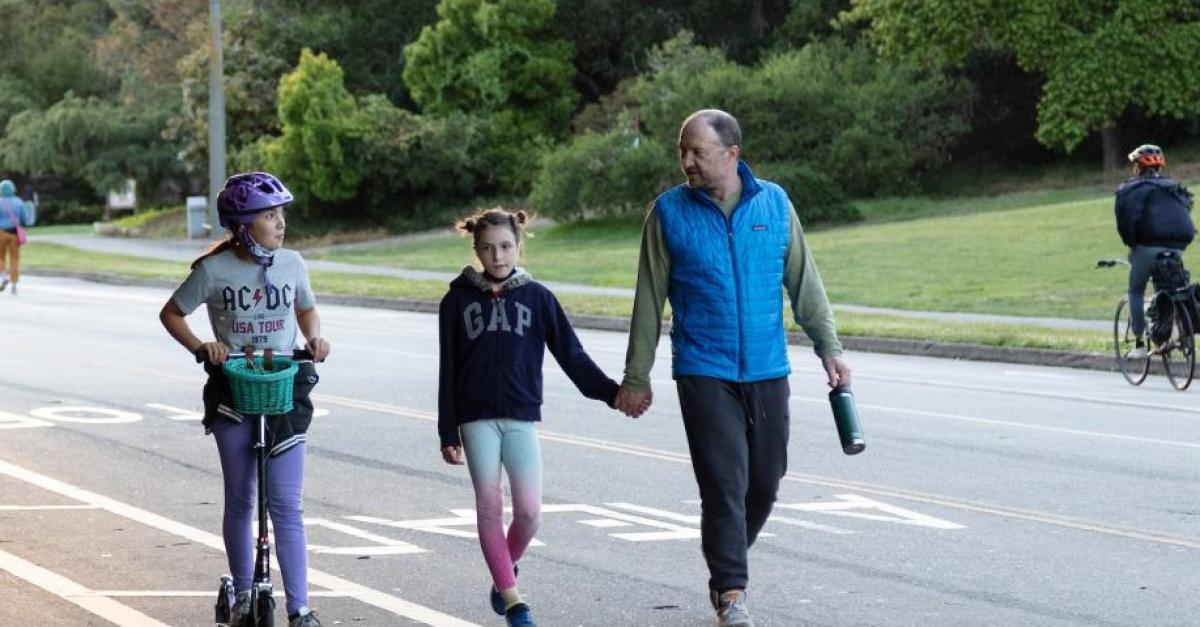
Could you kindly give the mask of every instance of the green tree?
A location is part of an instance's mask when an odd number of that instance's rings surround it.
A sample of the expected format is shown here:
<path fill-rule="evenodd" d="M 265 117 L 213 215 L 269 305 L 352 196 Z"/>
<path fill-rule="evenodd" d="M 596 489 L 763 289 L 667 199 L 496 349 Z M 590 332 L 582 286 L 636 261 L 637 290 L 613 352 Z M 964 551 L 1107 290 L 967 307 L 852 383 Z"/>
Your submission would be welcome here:
<path fill-rule="evenodd" d="M 979 47 L 1011 50 L 1022 69 L 1046 76 L 1039 107 L 1037 138 L 1042 144 L 1072 151 L 1093 132 L 1101 131 L 1106 165 L 1120 164 L 1118 124 L 1133 108 L 1154 116 L 1182 118 L 1200 113 L 1200 6 L 1193 0 L 1115 0 L 1109 1 L 1007 0 L 854 0 L 854 8 L 843 17 L 846 22 L 870 21 L 870 37 L 886 57 L 917 60 L 932 66 L 960 65 Z"/>
<path fill-rule="evenodd" d="M 3 167 L 20 173 L 36 175 L 51 174 L 70 178 L 81 177 L 99 196 L 122 185 L 127 177 L 137 179 L 140 188 L 152 187 L 163 179 L 178 174 L 178 164 L 169 145 L 158 140 L 163 119 L 133 113 L 119 106 L 94 97 L 81 98 L 69 94 L 45 111 L 30 109 L 13 116 L 0 143 Z"/>
<path fill-rule="evenodd" d="M 0 2 L 0 76 L 26 84 L 26 94 L 41 108 L 49 107 L 70 91 L 82 97 L 109 93 L 117 85 L 97 64 L 91 54 L 93 42 L 104 33 L 112 16 L 104 0 L 33 0 L 26 2 Z"/>
<path fill-rule="evenodd" d="M 347 200 L 355 195 L 361 175 L 344 148 L 354 141 L 354 119 L 357 113 L 357 104 L 344 86 L 342 69 L 324 54 L 315 54 L 304 48 L 296 69 L 280 78 L 278 109 L 282 135 L 268 142 L 263 149 L 267 167 L 278 173 L 300 199 L 334 202 Z"/>
<path fill-rule="evenodd" d="M 495 134 L 491 157 L 508 187 L 521 190 L 527 186 L 534 167 L 529 158 L 551 142 L 567 136 L 571 114 L 578 97 L 570 82 L 575 72 L 571 63 L 573 48 L 569 42 L 548 36 L 548 29 L 556 7 L 552 0 L 442 0 L 437 7 L 439 22 L 423 28 L 418 40 L 405 47 L 404 79 L 413 97 L 426 114 L 440 115 L 455 111 L 491 118 Z"/>
<path fill-rule="evenodd" d="M 337 60 L 344 70 L 346 87 L 356 95 L 371 93 L 385 95 L 392 103 L 415 109 L 404 83 L 403 72 L 405 65 L 403 46 L 416 38 L 422 28 L 437 21 L 436 0 L 258 0 L 251 41 L 261 54 L 290 61 L 298 58 L 302 47 L 324 53 Z"/>

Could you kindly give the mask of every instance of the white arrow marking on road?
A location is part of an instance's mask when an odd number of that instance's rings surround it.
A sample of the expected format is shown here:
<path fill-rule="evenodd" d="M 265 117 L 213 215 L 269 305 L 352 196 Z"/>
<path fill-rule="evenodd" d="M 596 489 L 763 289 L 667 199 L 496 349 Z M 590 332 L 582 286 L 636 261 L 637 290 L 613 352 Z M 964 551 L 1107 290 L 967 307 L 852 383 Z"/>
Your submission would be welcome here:
<path fill-rule="evenodd" d="M 0 429 L 14 429 L 27 428 L 50 427 L 55 426 L 52 422 L 31 417 L 0 411 Z"/>
<path fill-rule="evenodd" d="M 358 515 L 345 517 L 349 520 L 385 526 L 426 532 L 454 537 L 473 539 L 478 537 L 474 531 L 465 531 L 453 528 L 465 526 L 475 528 L 476 524 L 476 511 L 471 509 L 450 509 L 455 518 L 438 518 L 407 520 L 391 520 L 377 517 Z M 545 546 L 540 540 L 532 539 L 529 546 Z M 504 526 L 506 536 L 508 527 Z M 506 508 L 510 513 L 512 508 Z"/>
<path fill-rule="evenodd" d="M 0 473 L 70 498 L 96 506 L 114 514 L 217 550 L 224 551 L 224 543 L 220 536 L 170 519 L 160 515 L 28 470 L 0 459 Z M 310 584 L 337 591 L 355 599 L 402 617 L 408 618 L 433 627 L 480 627 L 475 624 L 310 567 L 308 572 Z M 115 622 L 138 627 L 139 623 L 125 623 Z M 153 627 L 160 623 L 152 623 Z"/>
<path fill-rule="evenodd" d="M 116 424 L 136 422 L 142 420 L 142 416 L 136 413 L 111 409 L 80 406 L 57 406 L 37 408 L 30 412 L 33 416 L 56 422 L 95 424 Z"/>
<path fill-rule="evenodd" d="M 355 555 L 369 555 L 376 556 L 421 553 L 428 551 L 411 543 L 380 536 L 346 524 L 319 518 L 305 518 L 305 524 L 311 527 L 316 526 L 324 527 L 351 536 L 377 543 L 378 546 L 356 547 L 339 547 L 335 548 L 323 547 L 316 549 L 315 553 L 330 554 Z"/>
<path fill-rule="evenodd" d="M 789 471 L 784 477 L 785 481 L 842 489 L 862 491 L 891 498 L 897 498 L 961 510 L 1053 525 L 1061 527 L 1196 549 L 1200 549 L 1200 540 L 1139 529 L 1119 528 L 1090 521 L 1063 517 L 1037 511 L 963 500 L 945 496 L 918 492 L 896 487 Z M 590 448 L 690 465 L 691 461 L 688 454 L 617 442 L 570 436 L 541 430 L 538 437 L 543 440 L 560 442 Z M 437 415 L 387 404 L 327 395 L 313 394 L 314 398 L 337 405 L 432 422 L 437 422 Z M 1160 441 L 1165 444 L 1194 447 L 1198 444 Z M 1175 407 L 1161 406 L 1167 409 L 1200 413 L 1200 410 L 1186 410 Z M 1160 407 L 1155 405 L 1137 404 L 1141 407 Z M 164 376 L 159 373 L 146 371 L 146 374 Z M 826 403 L 824 399 L 811 399 L 815 402 Z M 793 396 L 792 400 L 811 400 Z"/>
<path fill-rule="evenodd" d="M 790 504 L 776 504 L 777 508 L 851 517 L 875 521 L 890 522 L 939 529 L 963 529 L 967 527 L 961 525 L 857 495 L 834 495 L 842 502 L 825 502 Z M 865 513 L 870 511 L 883 512 L 884 516 L 877 513 Z"/>
<path fill-rule="evenodd" d="M 169 627 L 169 626 L 112 599 L 97 596 L 90 590 L 71 580 L 0 549 L 0 568 L 7 572 L 106 620 L 125 627 Z"/>

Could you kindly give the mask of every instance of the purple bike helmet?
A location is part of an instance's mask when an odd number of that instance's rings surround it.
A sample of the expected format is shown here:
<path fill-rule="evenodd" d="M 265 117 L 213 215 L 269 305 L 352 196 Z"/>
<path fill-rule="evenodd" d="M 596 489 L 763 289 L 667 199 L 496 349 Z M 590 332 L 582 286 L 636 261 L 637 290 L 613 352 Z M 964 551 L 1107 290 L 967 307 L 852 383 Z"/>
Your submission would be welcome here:
<path fill-rule="evenodd" d="M 294 199 L 293 194 L 273 175 L 263 172 L 252 172 L 233 175 L 228 178 L 217 198 L 218 217 L 221 226 L 232 229 L 234 224 L 245 226 L 253 222 L 257 214 L 265 210 L 291 203 Z"/>

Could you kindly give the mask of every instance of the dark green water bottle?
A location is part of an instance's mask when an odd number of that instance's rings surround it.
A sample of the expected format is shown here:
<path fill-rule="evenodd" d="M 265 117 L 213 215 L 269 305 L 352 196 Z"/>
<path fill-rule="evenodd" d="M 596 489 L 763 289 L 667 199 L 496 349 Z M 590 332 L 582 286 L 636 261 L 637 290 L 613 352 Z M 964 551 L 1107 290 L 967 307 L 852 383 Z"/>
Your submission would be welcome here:
<path fill-rule="evenodd" d="M 865 442 L 855 406 L 853 395 L 848 385 L 840 385 L 829 391 L 829 398 L 842 448 L 845 454 L 852 455 L 862 452 L 865 447 Z"/>

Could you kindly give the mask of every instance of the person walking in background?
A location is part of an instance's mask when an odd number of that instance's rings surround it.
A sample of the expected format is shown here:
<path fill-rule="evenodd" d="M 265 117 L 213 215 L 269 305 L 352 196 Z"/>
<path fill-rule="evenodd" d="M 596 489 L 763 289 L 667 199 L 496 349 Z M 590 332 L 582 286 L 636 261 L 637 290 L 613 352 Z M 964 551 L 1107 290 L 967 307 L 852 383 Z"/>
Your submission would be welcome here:
<path fill-rule="evenodd" d="M 702 110 L 690 115 L 681 126 L 678 149 L 686 181 L 658 196 L 645 220 L 624 379 L 617 401 L 618 408 L 636 417 L 653 399 L 649 377 L 660 332 L 665 301 L 671 301 L 673 368 L 695 477 L 700 491 L 702 548 L 710 573 L 710 596 L 720 627 L 749 627 L 753 624 L 746 606 L 746 588 L 749 582 L 747 553 L 771 512 L 781 479 L 786 472 L 789 429 L 789 366 L 781 292 L 786 288 L 796 320 L 812 339 L 831 386 L 850 385 L 851 370 L 844 360 L 824 288 L 794 209 L 785 191 L 774 183 L 756 178 L 741 158 L 741 130 L 735 118 L 722 110 Z"/>
<path fill-rule="evenodd" d="M 25 242 L 24 228 L 32 226 L 36 221 L 35 207 L 21 200 L 16 194 L 16 186 L 10 179 L 0 180 L 0 292 L 11 284 L 11 294 L 17 295 L 20 276 L 20 248 Z"/>
<path fill-rule="evenodd" d="M 526 214 L 496 209 L 482 212 L 459 222 L 458 229 L 473 236 L 473 247 L 483 271 L 467 266 L 452 283 L 439 308 L 440 350 L 438 429 L 443 459 L 449 464 L 467 464 L 475 493 L 479 542 L 493 581 L 488 596 L 493 609 L 512 627 L 533 627 L 532 612 L 518 590 L 516 562 L 521 558 L 540 526 L 542 483 L 542 458 L 535 425 L 541 420 L 543 359 L 547 346 L 563 370 L 585 396 L 613 406 L 618 384 L 604 374 L 585 352 L 559 302 L 549 290 L 516 264 L 521 256 Z M 513 503 L 512 522 L 505 536 L 501 470 L 508 474 Z"/>
<path fill-rule="evenodd" d="M 1144 293 L 1157 257 L 1163 252 L 1175 252 L 1182 261 L 1183 250 L 1194 240 L 1195 229 L 1190 213 L 1193 202 L 1192 195 L 1188 190 L 1165 174 L 1166 156 L 1158 145 L 1144 144 L 1129 152 L 1128 159 L 1132 164 L 1133 176 L 1119 187 L 1115 194 L 1115 208 L 1117 231 L 1123 242 L 1130 250 L 1128 257 L 1130 264 L 1128 292 L 1132 331 L 1135 336 L 1135 346 L 1128 357 L 1136 359 L 1145 358 L 1148 354 L 1144 333 L 1146 324 L 1144 305 Z"/>

